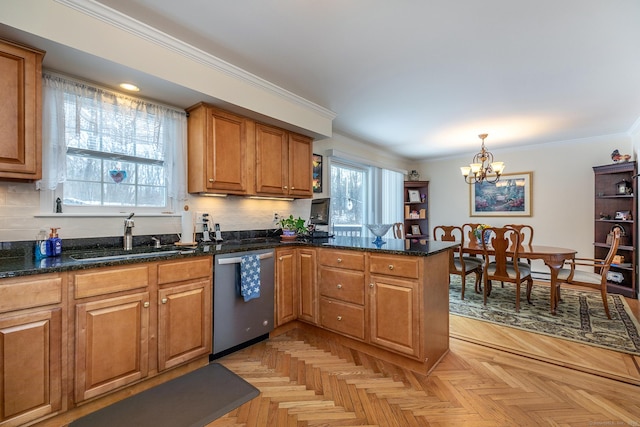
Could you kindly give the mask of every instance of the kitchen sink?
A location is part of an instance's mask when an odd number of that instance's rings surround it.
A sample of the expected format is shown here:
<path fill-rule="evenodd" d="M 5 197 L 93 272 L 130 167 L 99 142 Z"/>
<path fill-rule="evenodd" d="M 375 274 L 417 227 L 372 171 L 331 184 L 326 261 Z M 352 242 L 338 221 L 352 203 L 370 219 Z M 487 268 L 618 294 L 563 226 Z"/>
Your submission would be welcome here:
<path fill-rule="evenodd" d="M 118 260 L 124 260 L 144 258 L 148 258 L 163 257 L 178 254 L 189 254 L 195 252 L 194 250 L 167 250 L 165 251 L 160 251 L 136 253 L 130 253 L 110 255 L 96 255 L 95 253 L 70 255 L 70 258 L 77 261 L 84 262 L 115 261 Z"/>

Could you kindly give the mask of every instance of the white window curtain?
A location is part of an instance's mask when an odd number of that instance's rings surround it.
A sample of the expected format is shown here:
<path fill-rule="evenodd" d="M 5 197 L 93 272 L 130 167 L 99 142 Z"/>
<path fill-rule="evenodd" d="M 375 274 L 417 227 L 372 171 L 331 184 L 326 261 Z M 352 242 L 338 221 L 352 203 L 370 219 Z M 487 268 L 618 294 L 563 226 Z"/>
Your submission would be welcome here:
<path fill-rule="evenodd" d="M 404 175 L 399 172 L 385 169 L 381 169 L 381 184 L 382 188 L 381 195 L 382 197 L 381 212 L 382 217 L 381 222 L 386 224 L 391 223 L 402 222 L 404 213 L 403 209 L 404 205 L 403 193 Z"/>
<path fill-rule="evenodd" d="M 186 152 L 187 126 L 186 112 L 130 97 L 54 74 L 46 73 L 43 76 L 43 149 L 42 179 L 36 183 L 36 188 L 43 190 L 54 190 L 66 180 L 66 163 L 67 143 L 65 133 L 65 96 L 76 96 L 79 101 L 92 103 L 92 108 L 104 108 L 119 109 L 118 113 L 128 117 L 138 114 L 155 115 L 159 132 L 158 137 L 167 142 L 164 146 L 165 178 L 168 196 L 175 201 L 183 201 L 187 199 Z"/>

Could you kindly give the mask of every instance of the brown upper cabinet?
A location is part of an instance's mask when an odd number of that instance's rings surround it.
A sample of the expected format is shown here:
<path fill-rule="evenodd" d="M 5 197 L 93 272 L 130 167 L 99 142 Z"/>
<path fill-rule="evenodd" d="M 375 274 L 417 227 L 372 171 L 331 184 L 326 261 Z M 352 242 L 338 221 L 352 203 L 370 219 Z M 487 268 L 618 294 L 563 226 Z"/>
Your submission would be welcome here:
<path fill-rule="evenodd" d="M 312 142 L 310 138 L 267 125 L 256 124 L 255 131 L 256 139 L 256 194 L 271 196 L 302 197 L 312 197 Z"/>
<path fill-rule="evenodd" d="M 247 119 L 204 104 L 198 104 L 188 109 L 188 192 L 193 193 L 201 193 L 212 192 L 234 194 L 247 194 L 248 178 Z"/>
<path fill-rule="evenodd" d="M 0 40 L 0 93 L 2 93 L 2 108 L 0 108 L 0 178 L 24 180 L 36 180 L 41 179 L 41 163 L 42 91 L 41 87 L 43 51 L 18 45 L 11 42 Z"/>
<path fill-rule="evenodd" d="M 217 108 L 203 103 L 188 108 L 188 188 L 190 193 L 211 193 L 279 197 L 312 198 L 312 139 L 280 128 L 259 123 L 247 118 Z"/>

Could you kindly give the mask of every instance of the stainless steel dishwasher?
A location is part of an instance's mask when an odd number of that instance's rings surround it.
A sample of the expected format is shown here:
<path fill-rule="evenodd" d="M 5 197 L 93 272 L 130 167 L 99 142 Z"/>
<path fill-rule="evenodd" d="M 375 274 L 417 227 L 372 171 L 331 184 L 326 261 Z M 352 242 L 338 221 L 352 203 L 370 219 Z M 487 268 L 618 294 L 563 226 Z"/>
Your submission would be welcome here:
<path fill-rule="evenodd" d="M 213 356 L 218 355 L 224 351 L 261 337 L 274 329 L 274 249 L 266 249 L 217 255 L 215 257 L 213 295 Z M 242 256 L 257 254 L 260 260 L 260 297 L 245 302 L 240 293 L 240 264 Z"/>

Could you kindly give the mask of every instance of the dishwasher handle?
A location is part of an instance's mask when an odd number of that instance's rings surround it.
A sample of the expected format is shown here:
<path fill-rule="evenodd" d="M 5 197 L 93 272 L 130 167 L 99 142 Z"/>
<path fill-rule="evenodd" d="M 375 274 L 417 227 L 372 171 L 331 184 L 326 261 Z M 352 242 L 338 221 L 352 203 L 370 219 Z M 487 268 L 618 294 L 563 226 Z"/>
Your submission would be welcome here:
<path fill-rule="evenodd" d="M 221 265 L 233 264 L 237 264 L 241 263 L 242 258 L 240 257 L 235 257 L 231 258 L 222 258 L 218 259 L 218 264 Z M 273 256 L 273 252 L 269 252 L 267 253 L 259 254 L 258 257 L 261 261 L 262 260 L 274 257 Z"/>

